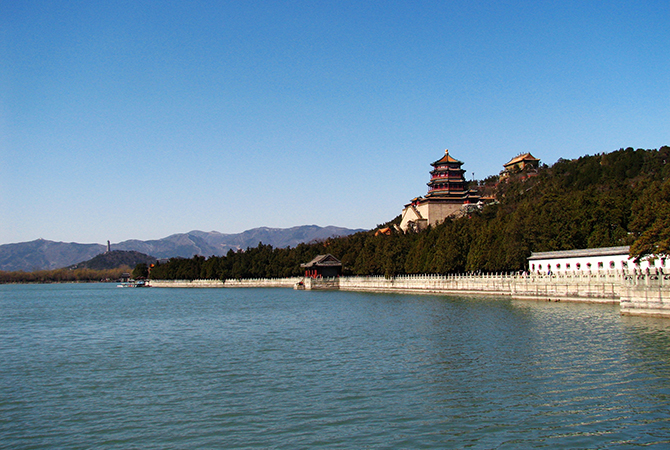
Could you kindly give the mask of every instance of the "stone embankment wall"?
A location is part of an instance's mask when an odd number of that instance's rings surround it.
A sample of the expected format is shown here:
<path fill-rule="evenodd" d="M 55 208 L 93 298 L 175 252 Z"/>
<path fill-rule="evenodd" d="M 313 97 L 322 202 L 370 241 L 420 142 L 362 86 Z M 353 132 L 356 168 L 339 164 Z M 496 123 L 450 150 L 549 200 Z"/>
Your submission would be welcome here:
<path fill-rule="evenodd" d="M 152 287 L 192 288 L 259 287 L 281 287 L 292 288 L 302 281 L 306 290 L 333 290 L 391 292 L 493 295 L 502 295 L 523 298 L 531 298 L 618 303 L 620 278 L 612 275 L 563 277 L 551 276 L 528 276 L 504 274 L 471 274 L 469 275 L 412 275 L 387 278 L 381 276 L 359 277 L 344 277 L 327 279 L 293 278 L 270 279 L 214 280 L 151 280 Z"/>
<path fill-rule="evenodd" d="M 670 275 L 649 275 L 633 277 L 629 277 L 622 285 L 620 300 L 620 310 L 623 315 L 653 316 L 658 317 L 666 317 L 670 318 Z"/>
<path fill-rule="evenodd" d="M 509 296 L 520 299 L 532 299 L 620 304 L 622 315 L 645 315 L 670 318 L 670 275 L 640 274 L 636 276 L 613 272 L 601 273 L 565 275 L 474 274 L 462 275 L 412 275 L 387 278 L 381 276 L 365 277 L 344 277 L 328 279 L 306 279 L 300 278 L 225 280 L 181 280 L 173 281 L 151 280 L 152 287 L 192 288 L 219 288 L 268 287 L 299 288 L 309 290 L 336 290 L 411 293 L 430 293 L 458 295 L 484 295 Z"/>
<path fill-rule="evenodd" d="M 302 280 L 301 276 L 294 278 L 264 279 L 251 279 L 229 280 L 224 281 L 215 279 L 209 280 L 151 280 L 149 284 L 153 287 L 172 288 L 217 288 L 270 287 L 278 287 L 293 288 L 295 284 Z"/>
<path fill-rule="evenodd" d="M 340 278 L 339 288 L 343 290 L 397 292 L 416 292 L 454 294 L 501 295 L 520 298 L 591 302 L 619 303 L 619 286 L 621 278 L 615 275 L 562 277 L 552 276 L 531 276 L 504 274 L 484 274 L 482 275 L 437 275 L 403 276 L 390 278 L 378 277 L 346 277 Z"/>

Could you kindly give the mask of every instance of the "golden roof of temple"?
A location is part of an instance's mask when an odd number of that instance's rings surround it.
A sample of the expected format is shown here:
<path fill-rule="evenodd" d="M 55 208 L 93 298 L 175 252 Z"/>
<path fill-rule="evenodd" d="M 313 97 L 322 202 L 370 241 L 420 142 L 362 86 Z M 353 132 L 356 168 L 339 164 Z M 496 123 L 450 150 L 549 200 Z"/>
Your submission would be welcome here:
<path fill-rule="evenodd" d="M 432 165 L 435 165 L 445 163 L 457 163 L 462 164 L 462 162 L 455 159 L 449 155 L 449 150 L 445 148 L 445 155 L 439 160 L 434 162 Z"/>
<path fill-rule="evenodd" d="M 509 161 L 508 163 L 504 164 L 504 168 L 505 167 L 516 164 L 523 161 L 535 162 L 539 162 L 540 160 L 534 157 L 529 153 L 525 153 L 518 156 Z"/>

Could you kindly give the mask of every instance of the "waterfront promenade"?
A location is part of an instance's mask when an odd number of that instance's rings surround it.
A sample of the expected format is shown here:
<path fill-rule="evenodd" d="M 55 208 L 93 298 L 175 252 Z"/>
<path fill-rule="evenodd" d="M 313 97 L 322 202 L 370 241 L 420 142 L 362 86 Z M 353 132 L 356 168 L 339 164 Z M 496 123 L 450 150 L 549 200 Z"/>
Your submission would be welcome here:
<path fill-rule="evenodd" d="M 619 304 L 622 315 L 644 315 L 670 318 L 670 275 L 643 274 L 632 276 L 615 271 L 603 271 L 598 273 L 566 275 L 490 274 L 416 275 L 407 275 L 388 278 L 381 276 L 359 277 L 342 277 L 326 279 L 315 279 L 298 277 L 275 279 L 211 280 L 151 280 L 152 287 L 175 288 L 215 288 L 274 287 L 293 288 L 302 281 L 302 288 L 309 290 L 333 290 L 406 293 L 425 293 L 451 295 L 479 295 L 508 296 L 518 299 Z"/>

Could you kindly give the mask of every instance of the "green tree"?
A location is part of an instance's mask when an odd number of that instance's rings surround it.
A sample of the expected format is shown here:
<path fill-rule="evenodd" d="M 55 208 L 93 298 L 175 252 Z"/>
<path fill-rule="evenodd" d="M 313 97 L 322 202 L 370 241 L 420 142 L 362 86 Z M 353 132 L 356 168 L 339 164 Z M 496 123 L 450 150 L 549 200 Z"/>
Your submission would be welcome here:
<path fill-rule="evenodd" d="M 654 183 L 644 194 L 636 204 L 634 209 L 635 217 L 631 227 L 638 237 L 630 248 L 630 254 L 638 260 L 651 255 L 657 255 L 666 256 L 670 255 L 670 178 L 663 183 Z"/>
<path fill-rule="evenodd" d="M 147 264 L 145 263 L 138 263 L 134 268 L 132 272 L 131 276 L 135 279 L 147 278 L 149 273 Z"/>

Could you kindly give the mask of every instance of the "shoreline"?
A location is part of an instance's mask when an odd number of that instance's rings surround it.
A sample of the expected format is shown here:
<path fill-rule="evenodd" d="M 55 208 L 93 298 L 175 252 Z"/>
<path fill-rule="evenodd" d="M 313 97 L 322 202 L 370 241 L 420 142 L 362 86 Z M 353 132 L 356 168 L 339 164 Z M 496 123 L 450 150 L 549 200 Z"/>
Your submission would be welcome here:
<path fill-rule="evenodd" d="M 620 273 L 609 272 L 592 274 L 568 276 L 491 274 L 443 275 L 409 275 L 386 278 L 382 276 L 358 277 L 342 277 L 326 279 L 317 279 L 297 277 L 274 279 L 206 280 L 150 280 L 151 287 L 159 288 L 250 288 L 269 287 L 292 288 L 304 290 L 336 290 L 380 293 L 495 296 L 509 297 L 518 300 L 609 304 L 620 305 L 621 314 L 670 318 L 670 276 L 649 276 L 631 277 Z"/>

